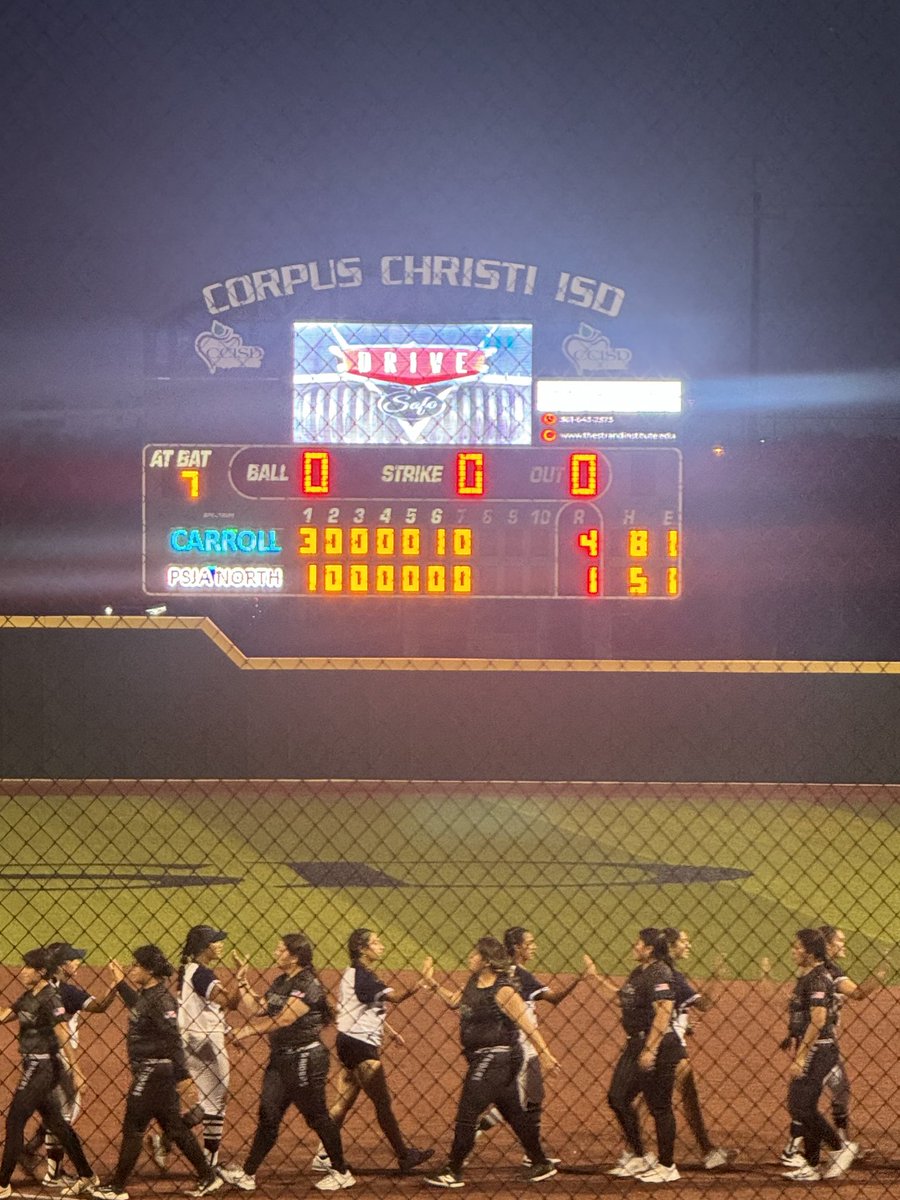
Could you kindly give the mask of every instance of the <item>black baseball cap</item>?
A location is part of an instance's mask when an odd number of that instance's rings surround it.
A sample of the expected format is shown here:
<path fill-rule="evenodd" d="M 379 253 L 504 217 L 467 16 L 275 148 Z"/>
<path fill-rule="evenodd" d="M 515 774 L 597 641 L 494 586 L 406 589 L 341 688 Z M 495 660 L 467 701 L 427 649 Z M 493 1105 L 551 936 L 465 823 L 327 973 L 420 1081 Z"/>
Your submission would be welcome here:
<path fill-rule="evenodd" d="M 190 949 L 189 953 L 198 953 L 214 943 L 227 940 L 228 934 L 224 931 L 218 930 L 209 925 L 199 925 L 191 928 L 187 939 Z"/>
<path fill-rule="evenodd" d="M 70 943 L 66 942 L 58 942 L 49 944 L 46 948 L 47 952 L 52 955 L 53 965 L 57 966 L 64 962 L 72 960 L 84 960 L 87 956 L 87 950 L 75 947 Z"/>

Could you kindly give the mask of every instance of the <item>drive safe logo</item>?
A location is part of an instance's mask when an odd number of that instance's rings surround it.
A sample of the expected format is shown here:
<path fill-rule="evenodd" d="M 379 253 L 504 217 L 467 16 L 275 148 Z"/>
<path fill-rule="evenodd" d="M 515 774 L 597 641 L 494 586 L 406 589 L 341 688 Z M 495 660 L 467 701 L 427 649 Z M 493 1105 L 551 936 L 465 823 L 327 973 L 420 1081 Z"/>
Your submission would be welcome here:
<path fill-rule="evenodd" d="M 325 322 L 294 322 L 293 441 L 314 444 L 428 443 L 433 444 L 529 444 L 531 435 L 530 408 L 532 338 L 530 325 L 386 325 Z"/>
<path fill-rule="evenodd" d="M 406 344 L 395 346 L 336 346 L 331 348 L 338 358 L 338 370 L 347 375 L 379 385 L 395 385 L 385 389 L 376 402 L 381 413 L 397 422 L 412 442 L 428 423 L 446 412 L 456 391 L 454 387 L 436 388 L 439 384 L 477 378 L 484 372 L 488 357 L 495 349 L 487 347 Z"/>

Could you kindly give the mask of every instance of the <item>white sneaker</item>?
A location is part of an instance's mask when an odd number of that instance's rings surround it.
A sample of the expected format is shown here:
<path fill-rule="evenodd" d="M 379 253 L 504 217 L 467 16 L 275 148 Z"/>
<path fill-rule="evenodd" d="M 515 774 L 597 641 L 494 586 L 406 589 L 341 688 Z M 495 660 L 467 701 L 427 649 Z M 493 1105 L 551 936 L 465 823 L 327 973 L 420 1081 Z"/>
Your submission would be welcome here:
<path fill-rule="evenodd" d="M 331 1171 L 331 1162 L 323 1147 L 320 1147 L 316 1152 L 311 1162 L 310 1167 L 311 1171 L 315 1173 L 326 1173 Z"/>
<path fill-rule="evenodd" d="M 60 1195 L 64 1197 L 76 1197 L 91 1194 L 94 1188 L 99 1186 L 100 1180 L 95 1176 L 89 1176 L 87 1177 L 79 1177 L 62 1189 Z"/>
<path fill-rule="evenodd" d="M 325 1191 L 335 1191 L 349 1188 L 355 1185 L 356 1181 L 348 1169 L 342 1172 L 333 1169 L 314 1185 L 318 1190 Z"/>
<path fill-rule="evenodd" d="M 798 1169 L 807 1166 L 807 1161 L 802 1153 L 798 1152 L 793 1154 L 782 1153 L 780 1161 L 784 1166 Z"/>
<path fill-rule="evenodd" d="M 185 1193 L 187 1196 L 195 1198 L 205 1197 L 213 1192 L 220 1190 L 224 1185 L 224 1180 L 218 1173 L 214 1173 L 200 1181 L 199 1180 L 196 1188 Z"/>
<path fill-rule="evenodd" d="M 784 1173 L 784 1178 L 800 1182 L 810 1182 L 822 1180 L 822 1175 L 818 1167 L 812 1166 L 809 1163 L 796 1170 Z"/>
<path fill-rule="evenodd" d="M 680 1175 L 675 1165 L 667 1166 L 658 1163 L 637 1177 L 642 1183 L 655 1184 L 674 1182 L 680 1179 Z"/>
<path fill-rule="evenodd" d="M 840 1150 L 829 1153 L 830 1164 L 822 1174 L 825 1179 L 839 1178 L 846 1174 L 858 1154 L 859 1148 L 857 1143 L 846 1141 Z"/>
<path fill-rule="evenodd" d="M 622 1178 L 635 1178 L 646 1172 L 657 1165 L 658 1159 L 653 1155 L 640 1156 L 629 1154 L 625 1161 L 608 1172 L 612 1176 Z"/>
<path fill-rule="evenodd" d="M 256 1190 L 256 1181 L 254 1176 L 246 1174 L 242 1168 L 232 1163 L 232 1165 L 218 1168 L 218 1173 L 226 1183 L 241 1190 L 250 1192 Z"/>
<path fill-rule="evenodd" d="M 706 1170 L 714 1170 L 727 1164 L 732 1155 L 729 1151 L 722 1148 L 714 1148 L 704 1156 L 703 1163 Z"/>

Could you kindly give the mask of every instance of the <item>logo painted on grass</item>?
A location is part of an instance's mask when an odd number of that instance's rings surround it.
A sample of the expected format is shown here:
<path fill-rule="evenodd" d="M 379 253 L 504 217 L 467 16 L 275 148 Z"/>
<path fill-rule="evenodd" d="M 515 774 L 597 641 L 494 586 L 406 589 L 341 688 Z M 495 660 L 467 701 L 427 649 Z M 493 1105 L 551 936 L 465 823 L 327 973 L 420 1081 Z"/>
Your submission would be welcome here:
<path fill-rule="evenodd" d="M 292 862 L 286 864 L 303 880 L 303 885 L 324 888 L 368 887 L 375 888 L 419 887 L 439 890 L 504 884 L 506 872 L 511 878 L 532 888 L 634 887 L 648 885 L 682 884 L 713 884 L 751 877 L 753 872 L 737 868 L 701 865 L 624 861 L 565 862 L 558 859 L 546 863 L 532 859 L 523 862 L 503 861 L 501 865 L 453 860 L 453 878 L 441 878 L 441 863 L 426 863 L 427 875 L 421 882 L 418 876 L 423 864 L 391 864 L 391 875 L 386 869 L 361 862 L 342 860 L 334 861 Z M 476 879 L 479 866 L 484 869 L 485 879 Z"/>
<path fill-rule="evenodd" d="M 64 865 L 38 864 L 27 870 L 0 869 L 0 886 L 6 882 L 19 890 L 62 891 L 82 891 L 146 888 L 181 888 L 241 883 L 243 878 L 209 873 L 209 864 L 159 863 L 145 864 L 99 864 L 79 865 L 68 862 Z"/>

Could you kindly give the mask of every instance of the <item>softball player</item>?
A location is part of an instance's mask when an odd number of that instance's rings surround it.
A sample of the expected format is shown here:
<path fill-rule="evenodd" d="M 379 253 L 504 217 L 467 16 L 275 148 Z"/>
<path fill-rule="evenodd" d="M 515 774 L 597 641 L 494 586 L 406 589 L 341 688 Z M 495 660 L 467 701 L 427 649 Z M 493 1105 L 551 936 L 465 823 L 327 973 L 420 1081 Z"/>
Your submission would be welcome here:
<path fill-rule="evenodd" d="M 788 1034 L 797 1048 L 789 1070 L 788 1107 L 791 1119 L 800 1128 L 804 1143 L 806 1160 L 803 1165 L 786 1173 L 786 1178 L 806 1182 L 843 1176 L 852 1163 L 856 1151 L 843 1144 L 836 1131 L 818 1110 L 818 1102 L 826 1079 L 840 1059 L 835 1033 L 837 1014 L 835 985 L 825 964 L 826 953 L 825 942 L 819 930 L 803 929 L 797 932 L 791 951 L 794 962 L 800 972 L 790 1001 Z M 830 1164 L 824 1173 L 820 1170 L 820 1154 L 823 1141 L 832 1149 Z"/>
<path fill-rule="evenodd" d="M 344 971 L 340 982 L 336 1021 L 337 1029 L 336 1050 L 342 1068 L 337 1079 L 338 1096 L 329 1111 L 336 1125 L 340 1128 L 362 1089 L 372 1102 L 379 1125 L 395 1153 L 401 1173 L 407 1173 L 432 1157 L 433 1149 L 418 1149 L 406 1144 L 393 1111 L 390 1093 L 381 1059 L 381 1048 L 386 1027 L 386 1005 L 403 1003 L 420 989 L 414 987 L 398 994 L 378 979 L 373 970 L 384 952 L 384 944 L 377 933 L 367 928 L 353 930 L 348 940 L 349 967 Z M 329 1171 L 332 1165 L 321 1143 L 311 1164 L 313 1172 Z"/>
<path fill-rule="evenodd" d="M 511 963 L 502 944 L 495 937 L 481 937 L 467 959 L 471 975 L 462 991 L 450 991 L 439 986 L 434 979 L 433 959 L 426 959 L 422 969 L 423 985 L 437 993 L 449 1007 L 460 1009 L 460 1038 L 468 1067 L 458 1105 L 454 1138 L 445 1169 L 425 1177 L 425 1182 L 435 1187 L 456 1188 L 463 1187 L 462 1170 L 474 1145 L 479 1117 L 494 1104 L 522 1144 L 529 1164 L 525 1178 L 535 1183 L 556 1175 L 556 1167 L 543 1152 L 536 1123 L 527 1115 L 519 1089 L 520 1070 L 523 1058 L 519 1034 L 524 1034 L 531 1042 L 545 1069 L 558 1070 L 557 1062 L 530 1017 L 512 975 Z"/>
<path fill-rule="evenodd" d="M 62 1067 L 58 1088 L 61 1108 L 68 1125 L 74 1125 L 81 1111 L 81 1096 L 84 1079 L 78 1056 L 79 1032 L 79 1019 L 82 1014 L 106 1012 L 116 997 L 115 981 L 111 983 L 104 996 L 98 998 L 83 989 L 76 981 L 78 971 L 86 957 L 86 950 L 77 948 L 67 942 L 55 942 L 45 947 L 50 961 L 50 983 L 57 990 L 66 1013 L 68 1030 L 67 1057 L 71 1070 Z M 48 1187 L 66 1187 L 74 1181 L 62 1172 L 64 1153 L 58 1138 L 41 1125 L 26 1145 L 24 1159 L 31 1159 L 43 1141 L 46 1151 L 46 1168 L 41 1182 Z"/>
<path fill-rule="evenodd" d="M 676 1087 L 681 1097 L 685 1116 L 703 1157 L 704 1167 L 710 1171 L 726 1165 L 730 1157 L 729 1152 L 714 1145 L 708 1133 L 701 1109 L 693 1067 L 688 1054 L 687 1043 L 691 1010 L 706 1011 L 715 1004 L 715 995 L 709 991 L 702 993 L 697 990 L 683 972 L 673 965 L 674 1014 L 673 1027 L 684 1048 L 685 1055 L 679 1062 L 676 1069 Z M 692 947 L 688 933 L 668 926 L 664 931 L 669 947 L 673 964 L 684 961 L 690 957 Z"/>
<path fill-rule="evenodd" d="M 46 1126 L 75 1165 L 77 1177 L 62 1193 L 73 1196 L 86 1193 L 96 1181 L 77 1134 L 66 1121 L 62 1111 L 58 1088 L 63 1071 L 71 1073 L 74 1064 L 67 1058 L 69 1037 L 65 1009 L 58 993 L 49 981 L 53 960 L 44 947 L 27 951 L 19 977 L 26 990 L 11 1006 L 0 1010 L 0 1024 L 19 1021 L 19 1042 L 22 1059 L 22 1075 L 14 1093 L 7 1117 L 5 1140 L 0 1169 L 0 1200 L 12 1193 L 10 1182 L 15 1164 L 23 1149 L 25 1127 L 30 1116 L 37 1110 Z"/>
<path fill-rule="evenodd" d="M 608 1094 L 608 1102 L 621 1126 L 629 1152 L 609 1174 L 619 1177 L 637 1177 L 648 1183 L 665 1183 L 677 1181 L 681 1177 L 674 1164 L 676 1125 L 672 1102 L 677 1064 L 686 1054 L 673 1025 L 675 1004 L 674 974 L 665 933 L 651 926 L 640 931 L 632 949 L 637 965 L 619 991 L 623 1025 L 627 1038 L 625 1049 L 614 1071 Z M 655 1122 L 658 1157 L 646 1156 L 635 1101 L 641 1093 Z"/>
<path fill-rule="evenodd" d="M 824 924 L 817 930 L 824 938 L 826 955 L 824 964 L 834 984 L 837 1015 L 835 1026 L 835 1040 L 839 1035 L 841 1011 L 846 1000 L 867 999 L 885 985 L 888 973 L 888 964 L 884 963 L 858 986 L 846 973 L 841 963 L 846 955 L 846 936 L 840 928 Z M 830 1092 L 832 1119 L 839 1136 L 854 1157 L 859 1153 L 859 1145 L 849 1137 L 850 1082 L 845 1064 L 838 1048 L 838 1061 L 825 1079 L 825 1088 Z M 792 1122 L 789 1139 L 781 1157 L 782 1164 L 799 1169 L 806 1164 L 802 1134 L 798 1122 Z"/>
<path fill-rule="evenodd" d="M 190 1196 L 201 1197 L 220 1189 L 222 1182 L 208 1162 L 202 1149 L 181 1115 L 180 1099 L 194 1100 L 196 1090 L 187 1069 L 183 1043 L 179 1032 L 175 999 L 165 986 L 175 970 L 156 945 L 144 945 L 134 949 L 128 984 L 121 966 L 114 961 L 111 965 L 120 995 L 130 1011 L 126 1038 L 132 1081 L 127 1097 L 119 1156 L 112 1178 L 107 1186 L 95 1188 L 92 1193 L 98 1200 L 129 1200 L 125 1186 L 140 1154 L 143 1134 L 150 1122 L 156 1119 L 168 1139 L 180 1148 L 197 1173 L 199 1183 Z"/>
<path fill-rule="evenodd" d="M 227 1183 L 247 1192 L 256 1190 L 255 1173 L 276 1142 L 282 1120 L 292 1102 L 320 1138 L 332 1168 L 315 1186 L 321 1191 L 335 1191 L 350 1188 L 356 1183 L 344 1160 L 340 1130 L 328 1113 L 325 1092 L 329 1063 L 329 1052 L 320 1039 L 320 1030 L 333 1019 L 325 990 L 312 967 L 312 945 L 303 933 L 285 933 L 275 947 L 274 962 L 282 971 L 262 998 L 244 980 L 240 986 L 244 1000 L 257 1013 L 232 1035 L 237 1043 L 265 1034 L 270 1040 L 270 1058 L 263 1077 L 258 1124 L 249 1153 L 242 1168 L 234 1163 L 218 1172 Z"/>
<path fill-rule="evenodd" d="M 230 1074 L 229 1059 L 225 1044 L 228 1029 L 224 1011 L 239 1008 L 242 984 L 246 977 L 246 965 L 239 966 L 233 978 L 226 983 L 220 981 L 212 968 L 220 962 L 227 933 L 208 925 L 196 925 L 188 931 L 182 952 L 178 981 L 178 1023 L 185 1046 L 187 1067 L 199 1093 L 202 1112 L 204 1148 L 209 1163 L 215 1167 L 222 1137 Z"/>
<path fill-rule="evenodd" d="M 537 940 L 531 931 L 523 927 L 512 927 L 504 933 L 504 946 L 513 965 L 512 972 L 532 1023 L 537 1026 L 536 1002 L 543 1001 L 555 1006 L 571 994 L 582 980 L 597 978 L 596 966 L 587 955 L 583 956 L 584 967 L 582 973 L 561 989 L 555 990 L 541 983 L 525 966 L 537 955 Z M 533 1124 L 539 1137 L 544 1096 L 544 1088 L 539 1056 L 528 1038 L 520 1032 L 523 1057 L 519 1085 L 528 1118 Z M 503 1120 L 498 1110 L 491 1108 L 480 1119 L 476 1136 L 480 1136 Z M 548 1161 L 558 1165 L 559 1159 L 548 1156 Z M 529 1166 L 530 1162 L 526 1157 L 522 1165 Z"/>

